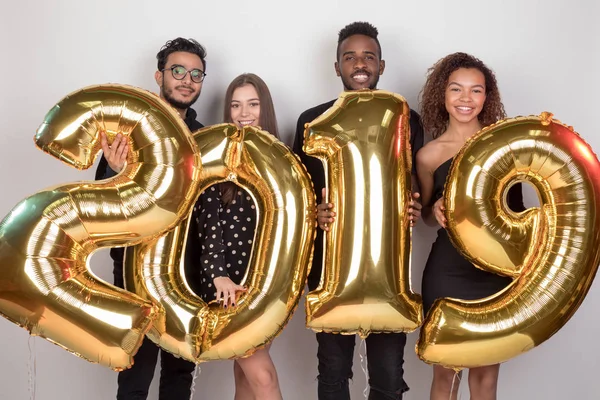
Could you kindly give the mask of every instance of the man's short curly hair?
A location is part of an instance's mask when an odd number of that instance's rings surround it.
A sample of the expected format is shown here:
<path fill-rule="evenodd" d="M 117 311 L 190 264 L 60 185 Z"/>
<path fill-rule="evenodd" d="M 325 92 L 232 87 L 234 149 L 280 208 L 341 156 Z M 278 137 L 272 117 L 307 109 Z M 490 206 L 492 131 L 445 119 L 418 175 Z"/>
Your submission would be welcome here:
<path fill-rule="evenodd" d="M 158 61 L 157 65 L 159 72 L 165 68 L 168 56 L 175 52 L 185 52 L 197 55 L 202 61 L 204 72 L 206 72 L 206 51 L 204 47 L 195 40 L 178 37 L 175 39 L 167 41 L 157 54 L 156 57 Z"/>
<path fill-rule="evenodd" d="M 428 71 L 428 77 L 420 95 L 421 116 L 424 129 L 435 138 L 440 136 L 446 129 L 450 117 L 445 106 L 445 93 L 450 75 L 455 71 L 461 68 L 473 68 L 478 70 L 485 76 L 486 100 L 482 110 L 478 116 L 481 126 L 488 126 L 507 116 L 503 105 L 495 75 L 482 61 L 466 53 L 458 52 L 449 55 L 436 62 Z"/>
<path fill-rule="evenodd" d="M 337 50 L 337 58 L 339 59 L 340 53 L 339 55 L 341 43 L 346 39 L 351 36 L 358 35 L 362 35 L 367 36 L 375 40 L 379 51 L 379 58 L 381 61 L 382 55 L 381 46 L 378 37 L 378 29 L 370 23 L 366 22 L 354 22 L 344 27 L 344 28 L 339 31 Z"/>

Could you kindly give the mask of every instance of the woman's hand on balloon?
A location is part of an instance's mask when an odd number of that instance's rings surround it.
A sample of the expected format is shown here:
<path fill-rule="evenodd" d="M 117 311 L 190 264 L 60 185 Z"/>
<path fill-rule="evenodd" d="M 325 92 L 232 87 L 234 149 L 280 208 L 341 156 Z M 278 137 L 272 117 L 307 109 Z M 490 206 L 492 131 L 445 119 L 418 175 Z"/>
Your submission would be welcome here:
<path fill-rule="evenodd" d="M 445 215 L 444 199 L 440 198 L 434 203 L 433 208 L 434 215 L 438 223 L 441 227 L 446 228 L 446 223 L 447 221 Z"/>
<path fill-rule="evenodd" d="M 216 300 L 219 301 L 223 301 L 223 307 L 225 308 L 232 307 L 236 305 L 237 297 L 237 292 L 245 292 L 247 289 L 239 285 L 234 283 L 230 278 L 225 276 L 226 277 L 218 277 L 214 278 L 213 282 L 215 287 L 216 295 L 217 293 Z"/>

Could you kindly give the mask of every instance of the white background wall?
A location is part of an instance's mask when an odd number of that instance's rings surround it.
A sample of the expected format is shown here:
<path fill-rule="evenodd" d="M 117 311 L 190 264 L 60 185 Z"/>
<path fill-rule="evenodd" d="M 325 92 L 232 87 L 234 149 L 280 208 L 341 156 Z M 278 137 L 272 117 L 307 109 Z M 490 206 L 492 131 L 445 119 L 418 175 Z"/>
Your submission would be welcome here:
<path fill-rule="evenodd" d="M 93 178 L 93 170 L 77 172 L 35 149 L 32 138 L 45 113 L 67 93 L 85 86 L 109 82 L 129 84 L 155 90 L 153 76 L 156 66 L 155 54 L 166 40 L 179 36 L 196 38 L 208 48 L 208 73 L 202 95 L 195 107 L 203 124 L 219 123 L 224 92 L 231 79 L 242 72 L 255 72 L 265 79 L 271 89 L 285 142 L 291 144 L 296 118 L 306 109 L 336 97 L 343 88 L 333 69 L 338 30 L 348 23 L 363 19 L 377 25 L 387 67 L 378 87 L 402 94 L 414 108 L 427 68 L 449 52 L 462 51 L 474 54 L 495 69 L 509 116 L 536 114 L 547 110 L 576 129 L 599 152 L 598 120 L 600 84 L 597 75 L 600 70 L 600 8 L 597 1 L 558 0 L 450 1 L 340 1 L 304 0 L 300 2 L 276 1 L 148 1 L 2 0 L 0 7 L 0 161 L 0 217 L 4 217 L 20 199 L 53 184 Z M 505 364 L 501 370 L 499 399 L 597 399 L 600 364 L 600 289 L 597 281 L 576 315 L 558 334 L 536 349 Z M 116 372 L 87 362 L 39 338 L 30 340 L 27 331 L 0 318 L 0 399 L 29 399 L 28 358 L 35 354 L 36 400 L 115 398 Z M 304 328 L 303 304 L 271 349 L 286 400 L 316 399 L 316 342 L 312 333 Z M 231 361 L 203 364 L 196 385 L 195 399 L 232 399 Z M 432 370 L 414 355 L 415 334 L 411 334 L 406 349 L 406 379 L 412 388 L 405 400 L 427 399 Z M 435 232 L 421 224 L 414 232 L 413 285 L 420 292 L 421 272 Z M 104 279 L 112 280 L 109 257 L 106 251 L 92 259 L 93 270 Z M 352 388 L 354 399 L 362 398 L 365 381 L 357 351 Z M 156 378 L 149 399 L 157 398 Z M 30 353 L 29 344 L 35 345 L 35 353 Z M 464 389 L 462 399 L 469 398 Z"/>

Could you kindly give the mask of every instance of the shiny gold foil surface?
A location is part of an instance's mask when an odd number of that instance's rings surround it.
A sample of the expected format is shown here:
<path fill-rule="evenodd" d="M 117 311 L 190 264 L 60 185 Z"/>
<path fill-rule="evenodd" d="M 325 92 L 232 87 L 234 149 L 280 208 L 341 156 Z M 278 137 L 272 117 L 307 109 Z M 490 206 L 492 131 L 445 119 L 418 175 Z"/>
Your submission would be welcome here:
<path fill-rule="evenodd" d="M 360 335 L 365 338 L 369 333 L 413 331 L 420 326 L 422 319 L 422 298 L 411 290 L 410 281 L 411 231 L 408 212 L 411 190 L 410 110 L 404 98 L 391 92 L 364 90 L 343 93 L 329 110 L 306 126 L 305 133 L 304 150 L 306 154 L 322 159 L 325 168 L 327 187 L 327 202 L 335 204 L 336 220 L 325 234 L 323 269 L 320 286 L 306 296 L 306 326 L 316 331 Z"/>
<path fill-rule="evenodd" d="M 106 133 L 110 142 L 119 133 L 128 138 L 130 150 L 126 167 L 117 177 L 105 181 L 68 183 L 40 191 L 18 203 L 0 223 L 0 314 L 11 321 L 85 359 L 118 370 L 128 367 L 156 313 L 156 308 L 152 303 L 100 280 L 89 270 L 87 262 L 90 254 L 102 247 L 136 244 L 155 238 L 176 226 L 187 213 L 197 193 L 199 156 L 197 147 L 189 131 L 175 110 L 157 96 L 147 91 L 127 86 L 107 84 L 85 88 L 71 93 L 54 106 L 46 116 L 35 136 L 35 143 L 43 151 L 71 166 L 82 169 L 92 165 L 100 149 L 100 133 Z"/>
<path fill-rule="evenodd" d="M 125 265 L 127 288 L 157 304 L 160 309 L 158 317 L 148 336 L 162 348 L 178 356 L 197 363 L 212 360 L 229 359 L 249 356 L 268 343 L 281 332 L 296 308 L 305 284 L 312 256 L 312 249 L 316 227 L 315 214 L 315 196 L 311 181 L 304 167 L 290 149 L 267 132 L 254 127 L 245 127 L 240 130 L 233 124 L 222 124 L 201 129 L 193 134 L 202 155 L 202 170 L 198 195 L 206 188 L 219 182 L 232 181 L 244 188 L 252 197 L 257 210 L 257 224 L 253 249 L 246 275 L 241 283 L 249 289 L 239 297 L 235 307 L 225 309 L 218 303 L 206 304 L 191 291 L 185 280 L 183 262 L 185 237 L 188 231 L 189 215 L 176 229 L 157 239 L 127 249 Z"/>
<path fill-rule="evenodd" d="M 485 128 L 468 141 L 454 159 L 447 178 L 444 197 L 450 238 L 457 249 L 478 268 L 514 278 L 513 282 L 501 292 L 481 300 L 438 299 L 428 314 L 417 344 L 417 353 L 422 360 L 457 370 L 500 363 L 526 352 L 546 341 L 570 319 L 584 299 L 597 272 L 600 253 L 600 163 L 589 145 L 572 129 L 553 119 L 550 113 L 539 116 L 511 118 Z M 536 189 L 541 205 L 520 213 L 514 212 L 507 207 L 506 194 L 511 185 L 524 181 Z"/>

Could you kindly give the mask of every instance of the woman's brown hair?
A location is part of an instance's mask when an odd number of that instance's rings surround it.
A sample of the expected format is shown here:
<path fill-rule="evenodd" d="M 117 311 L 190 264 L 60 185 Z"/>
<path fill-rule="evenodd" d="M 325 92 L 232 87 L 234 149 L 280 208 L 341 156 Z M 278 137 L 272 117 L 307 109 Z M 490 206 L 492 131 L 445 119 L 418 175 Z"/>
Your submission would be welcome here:
<path fill-rule="evenodd" d="M 428 71 L 428 77 L 420 95 L 421 116 L 425 132 L 437 138 L 446 130 L 449 119 L 449 115 L 445 106 L 445 93 L 450 75 L 455 71 L 461 68 L 473 68 L 479 70 L 485 77 L 486 99 L 482 110 L 478 116 L 479 121 L 482 126 L 488 126 L 506 117 L 495 75 L 482 61 L 466 53 L 457 52 L 449 55 L 436 62 Z"/>
<path fill-rule="evenodd" d="M 245 73 L 237 77 L 231 82 L 226 91 L 223 118 L 224 122 L 232 123 L 231 112 L 231 103 L 234 91 L 238 88 L 248 85 L 252 85 L 257 92 L 260 103 L 260 108 L 259 125 L 261 129 L 267 131 L 279 140 L 279 135 L 274 106 L 270 92 L 265 82 L 258 76 L 252 73 Z M 231 182 L 225 182 L 221 184 L 221 200 L 226 205 L 231 204 L 238 190 L 238 186 Z"/>

